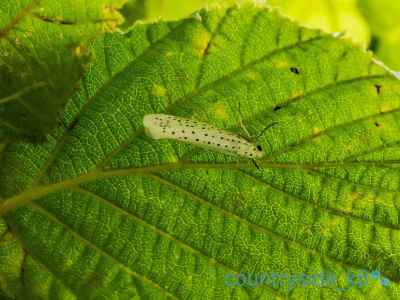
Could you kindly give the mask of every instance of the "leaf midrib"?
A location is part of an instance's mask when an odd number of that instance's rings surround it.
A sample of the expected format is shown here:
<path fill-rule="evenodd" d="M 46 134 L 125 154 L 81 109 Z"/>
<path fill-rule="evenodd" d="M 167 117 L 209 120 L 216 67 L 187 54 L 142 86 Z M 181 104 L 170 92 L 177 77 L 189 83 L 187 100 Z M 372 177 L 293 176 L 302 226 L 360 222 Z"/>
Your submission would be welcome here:
<path fill-rule="evenodd" d="M 128 176 L 138 174 L 148 174 L 156 172 L 175 170 L 183 168 L 204 169 L 229 169 L 233 170 L 242 169 L 250 166 L 250 162 L 236 163 L 195 163 L 188 161 L 178 161 L 178 162 L 134 168 L 126 168 L 103 170 L 95 170 L 86 174 L 52 184 L 37 186 L 17 195 L 5 199 L 0 206 L 0 216 L 4 215 L 10 210 L 52 193 L 56 192 L 63 189 L 98 180 L 124 176 Z M 263 161 L 258 164 L 264 167 L 290 169 L 312 169 L 324 167 L 356 165 L 376 165 L 385 164 L 374 161 L 365 161 L 343 162 L 344 161 L 320 163 L 316 164 L 278 163 Z"/>

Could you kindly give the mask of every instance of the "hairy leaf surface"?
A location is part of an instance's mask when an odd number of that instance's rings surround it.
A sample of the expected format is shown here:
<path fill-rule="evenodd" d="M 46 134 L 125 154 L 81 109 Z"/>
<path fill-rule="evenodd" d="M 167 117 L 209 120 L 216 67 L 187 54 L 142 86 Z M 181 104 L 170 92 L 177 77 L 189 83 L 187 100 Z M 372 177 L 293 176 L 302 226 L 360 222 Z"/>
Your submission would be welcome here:
<path fill-rule="evenodd" d="M 399 298 L 400 264 L 399 183 L 400 135 L 399 130 L 400 82 L 373 62 L 370 55 L 350 43 L 316 31 L 303 28 L 266 9 L 248 6 L 223 10 L 201 11 L 197 17 L 177 22 L 164 22 L 134 26 L 130 32 L 107 34 L 92 45 L 96 60 L 82 83 L 82 89 L 68 102 L 64 123 L 43 145 L 9 144 L 2 152 L 0 175 L 1 212 L 7 225 L 3 235 L 14 248 L 0 257 L 10 265 L 1 276 L 1 289 L 11 295 L 33 291 L 37 297 L 52 299 L 187 299 L 305 299 L 377 299 Z M 272 122 L 279 122 L 261 136 L 259 142 L 267 154 L 258 171 L 248 159 L 223 154 L 170 140 L 153 140 L 145 135 L 142 124 L 143 116 L 150 113 L 168 113 L 205 122 L 241 134 L 239 104 L 243 122 L 253 137 Z M 333 273 L 338 279 L 330 285 L 312 286 L 267 283 L 257 286 L 230 287 L 226 275 L 241 273 L 300 274 Z M 361 270 L 378 271 L 391 282 L 388 288 L 371 278 L 368 286 L 350 285 L 347 275 Z"/>

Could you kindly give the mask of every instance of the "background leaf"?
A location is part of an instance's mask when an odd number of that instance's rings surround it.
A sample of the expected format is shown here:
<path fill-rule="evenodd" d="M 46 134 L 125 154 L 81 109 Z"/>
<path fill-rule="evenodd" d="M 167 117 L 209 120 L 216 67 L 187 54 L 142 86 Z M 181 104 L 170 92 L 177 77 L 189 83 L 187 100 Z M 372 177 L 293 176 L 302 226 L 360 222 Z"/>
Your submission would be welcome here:
<path fill-rule="evenodd" d="M 269 299 L 286 297 L 296 299 L 346 299 L 398 298 L 400 274 L 399 245 L 399 170 L 393 160 L 399 160 L 399 81 L 373 62 L 369 54 L 350 43 L 316 31 L 303 28 L 266 9 L 250 7 L 200 12 L 199 16 L 181 21 L 136 25 L 127 33 L 107 34 L 92 45 L 96 59 L 82 83 L 82 88 L 68 103 L 62 126 L 41 145 L 21 143 L 8 145 L 3 149 L 0 172 L 1 213 L 9 226 L 6 233 L 25 257 L 19 260 L 21 284 L 17 290 L 12 288 L 15 269 L 12 265 L 0 274 L 3 291 L 12 296 L 29 291 L 38 298 L 61 299 L 131 299 L 135 297 L 145 299 L 185 298 L 206 299 Z M 247 129 L 255 136 L 270 122 L 280 122 L 258 140 L 267 153 L 259 171 L 246 159 L 221 154 L 178 142 L 152 139 L 143 134 L 142 117 L 148 113 L 163 112 L 203 121 L 238 133 L 239 102 Z M 339 278 L 337 283 L 320 287 L 298 286 L 288 290 L 287 283 L 252 287 L 230 287 L 224 283 L 225 275 L 239 272 L 289 274 L 332 272 Z M 390 280 L 389 288 L 370 278 L 369 286 L 347 285 L 348 272 L 360 273 L 364 269 L 369 272 L 377 270 Z"/>
<path fill-rule="evenodd" d="M 387 65 L 396 70 L 400 70 L 400 58 L 398 54 L 400 50 L 400 3 L 396 1 L 385 0 L 381 1 L 371 0 L 359 0 L 358 2 L 361 10 L 364 14 L 370 26 L 373 39 L 371 47 L 378 57 L 386 63 Z"/>
<path fill-rule="evenodd" d="M 120 10 L 121 13 L 124 17 L 124 22 L 121 26 L 122 28 L 126 28 L 132 25 L 133 24 L 138 20 L 142 20 L 146 18 L 146 8 L 145 6 L 146 0 L 131 0 L 126 2 Z"/>
<path fill-rule="evenodd" d="M 174 20 L 183 18 L 188 16 L 195 11 L 201 8 L 207 7 L 210 8 L 218 6 L 224 6 L 226 7 L 235 4 L 243 4 L 257 1 L 247 0 L 193 0 L 189 1 L 179 0 L 128 0 L 121 11 L 127 21 L 124 25 L 131 25 L 137 20 L 145 20 L 149 21 L 160 20 Z M 260 2 L 265 2 L 261 0 Z"/>
<path fill-rule="evenodd" d="M 367 23 L 358 9 L 357 2 L 359 0 L 341 0 L 337 1 L 325 0 L 313 0 L 312 2 L 300 0 L 269 0 L 268 4 L 276 7 L 282 12 L 291 17 L 302 25 L 323 30 L 327 32 L 344 32 L 345 36 L 350 38 L 355 42 L 362 46 L 366 47 L 369 43 L 370 35 L 369 29 Z"/>
<path fill-rule="evenodd" d="M 122 20 L 117 10 L 124 2 L 123 0 L 98 0 L 94 1 L 74 0 L 52 1 L 5 0 L 0 2 L 0 137 L 31 136 L 41 137 L 55 126 L 67 99 L 72 95 L 77 83 L 83 74 L 84 66 L 88 59 L 87 43 L 102 31 L 112 29 Z"/>

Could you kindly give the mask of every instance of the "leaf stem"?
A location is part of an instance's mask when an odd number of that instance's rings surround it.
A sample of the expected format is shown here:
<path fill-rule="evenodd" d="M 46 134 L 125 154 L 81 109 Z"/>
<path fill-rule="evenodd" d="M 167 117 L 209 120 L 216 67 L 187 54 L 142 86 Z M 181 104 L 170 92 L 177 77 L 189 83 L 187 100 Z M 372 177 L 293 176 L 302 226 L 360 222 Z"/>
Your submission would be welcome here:
<path fill-rule="evenodd" d="M 97 180 L 140 174 L 147 175 L 155 172 L 170 171 L 184 168 L 193 169 L 242 169 L 250 166 L 250 162 L 238 163 L 197 163 L 181 161 L 180 162 L 170 163 L 159 165 L 134 168 L 102 170 L 96 170 L 72 179 L 68 179 L 57 183 L 36 187 L 17 195 L 4 200 L 0 205 L 0 217 L 5 215 L 9 211 L 23 205 L 52 193 L 68 188 L 74 187 L 79 185 Z M 266 161 L 262 161 L 258 164 L 263 167 L 285 169 L 314 170 L 318 168 L 329 167 L 352 166 L 362 165 L 366 164 L 371 165 L 385 165 L 396 163 L 400 164 L 400 161 L 375 162 L 377 161 L 324 162 L 316 164 L 277 163 Z"/>

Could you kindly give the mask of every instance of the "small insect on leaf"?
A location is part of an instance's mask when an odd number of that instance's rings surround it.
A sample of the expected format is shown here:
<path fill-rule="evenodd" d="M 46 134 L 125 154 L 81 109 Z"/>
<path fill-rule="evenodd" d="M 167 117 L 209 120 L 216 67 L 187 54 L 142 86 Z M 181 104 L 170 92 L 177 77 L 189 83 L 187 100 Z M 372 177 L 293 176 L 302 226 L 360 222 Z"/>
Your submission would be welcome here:
<path fill-rule="evenodd" d="M 381 91 L 382 86 L 378 84 L 375 84 L 375 88 L 378 95 L 382 92 Z"/>
<path fill-rule="evenodd" d="M 295 67 L 291 67 L 290 70 L 291 72 L 297 75 L 301 72 L 300 71 L 299 69 Z"/>
<path fill-rule="evenodd" d="M 241 156 L 249 158 L 262 158 L 265 154 L 262 150 L 261 146 L 253 144 L 242 137 L 221 129 L 215 127 L 206 123 L 170 115 L 160 114 L 149 114 L 144 117 L 143 122 L 145 129 L 149 136 L 155 139 L 168 139 L 177 140 L 213 150 L 227 154 Z"/>

